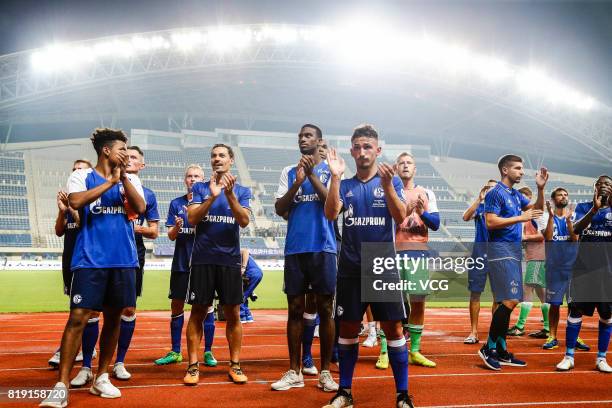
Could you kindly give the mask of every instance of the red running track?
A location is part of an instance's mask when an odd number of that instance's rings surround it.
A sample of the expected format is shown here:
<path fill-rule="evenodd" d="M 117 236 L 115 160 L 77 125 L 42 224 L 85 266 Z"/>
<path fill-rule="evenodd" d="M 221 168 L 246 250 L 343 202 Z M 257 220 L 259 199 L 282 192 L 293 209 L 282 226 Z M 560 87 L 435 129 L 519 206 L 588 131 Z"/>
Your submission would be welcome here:
<path fill-rule="evenodd" d="M 487 371 L 476 354 L 479 345 L 465 345 L 461 342 L 468 332 L 469 318 L 466 309 L 427 309 L 422 351 L 439 365 L 433 369 L 409 366 L 409 389 L 417 407 L 612 407 L 612 376 L 594 371 L 597 343 L 597 318 L 585 318 L 581 336 L 593 349 L 589 352 L 577 352 L 575 369 L 568 373 L 555 372 L 555 365 L 563 357 L 564 316 L 560 325 L 561 348 L 549 352 L 541 348 L 542 340 L 527 337 L 509 338 L 509 349 L 529 363 L 525 368 L 505 367 L 502 372 Z M 223 323 L 217 325 L 214 352 L 220 366 L 214 368 L 202 367 L 199 387 L 187 387 L 182 384 L 186 363 L 162 367 L 154 366 L 153 360 L 165 354 L 170 346 L 168 312 L 139 312 L 135 334 L 125 365 L 133 375 L 129 381 L 112 380 L 122 391 L 122 399 L 106 400 L 89 394 L 87 389 L 70 390 L 70 407 L 186 407 L 203 406 L 226 407 L 240 406 L 255 407 L 321 407 L 332 397 L 316 388 L 316 377 L 306 377 L 306 388 L 279 392 L 270 391 L 270 384 L 278 379 L 288 367 L 288 358 L 285 335 L 286 311 L 272 311 L 256 310 L 254 324 L 245 324 L 242 354 L 242 366 L 250 382 L 241 386 L 230 383 L 227 377 L 228 352 Z M 20 404 L 6 402 L 7 389 L 22 387 L 51 387 L 56 381 L 57 372 L 48 369 L 47 360 L 57 347 L 67 316 L 62 313 L 0 315 L 0 402 L 0 406 L 36 406 L 36 401 Z M 355 404 L 359 407 L 394 407 L 395 395 L 391 369 L 377 370 L 374 366 L 379 349 L 361 348 L 353 386 Z M 480 339 L 485 339 L 491 312 L 482 311 L 480 325 Z M 526 331 L 534 331 L 540 328 L 539 311 L 533 310 Z M 316 338 L 312 353 L 318 358 L 318 343 Z M 183 339 L 183 355 L 187 349 Z M 337 367 L 333 373 L 337 378 Z"/>

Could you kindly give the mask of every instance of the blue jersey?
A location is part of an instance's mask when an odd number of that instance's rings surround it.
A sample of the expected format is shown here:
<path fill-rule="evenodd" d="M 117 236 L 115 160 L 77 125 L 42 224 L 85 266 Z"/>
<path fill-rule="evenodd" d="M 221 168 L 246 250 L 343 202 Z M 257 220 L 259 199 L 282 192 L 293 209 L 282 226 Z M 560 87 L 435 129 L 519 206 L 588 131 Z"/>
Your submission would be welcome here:
<path fill-rule="evenodd" d="M 486 257 L 486 242 L 488 242 L 488 232 L 486 224 L 485 209 L 484 203 L 480 203 L 476 210 L 474 214 L 475 234 L 474 244 L 472 250 L 472 256 L 474 259 L 480 257 Z"/>
<path fill-rule="evenodd" d="M 127 268 L 138 267 L 138 262 L 133 224 L 127 217 L 124 205 L 124 191 L 120 182 L 108 190 L 96 200 L 85 206 L 79 211 L 81 228 L 76 241 L 71 266 L 72 270 L 87 268 Z M 68 181 L 68 190 L 69 194 L 90 190 L 108 181 L 93 169 L 81 169 L 73 172 Z M 144 198 L 144 193 L 139 178 L 135 175 L 128 174 L 128 177 L 140 195 Z"/>
<path fill-rule="evenodd" d="M 239 266 L 241 262 L 239 232 L 240 228 L 230 208 L 224 192 L 220 193 L 211 206 L 207 215 L 196 225 L 195 238 L 191 261 L 191 265 L 200 265 L 207 264 L 233 266 Z M 200 204 L 205 202 L 210 196 L 209 182 L 199 182 L 193 185 L 192 192 L 193 196 L 189 204 Z M 249 189 L 238 184 L 234 184 L 234 193 L 242 207 L 250 208 L 251 193 Z"/>
<path fill-rule="evenodd" d="M 174 253 L 171 270 L 173 272 L 188 272 L 195 235 L 195 228 L 190 225 L 188 221 L 187 208 L 188 202 L 188 195 L 175 198 L 170 202 L 166 224 L 168 228 L 176 226 L 175 217 L 180 217 L 183 221 L 183 225 L 180 229 L 176 238 Z"/>
<path fill-rule="evenodd" d="M 496 186 L 487 193 L 485 197 L 485 213 L 493 213 L 503 218 L 508 218 L 519 216 L 524 208 L 529 205 L 530 201 L 518 191 L 513 188 L 509 188 L 499 181 Z M 489 252 L 488 261 L 504 258 L 513 258 L 520 261 L 522 258 L 521 248 L 522 236 L 522 222 L 518 222 L 512 225 L 499 229 L 488 230 L 488 243 L 504 243 L 502 244 L 490 244 L 488 247 Z"/>
<path fill-rule="evenodd" d="M 553 215 L 553 233 L 552 240 L 546 243 L 546 265 L 550 265 L 551 268 L 558 267 L 571 267 L 575 261 L 577 248 L 577 245 L 571 241 L 571 236 L 567 226 L 566 218 L 562 216 Z"/>
<path fill-rule="evenodd" d="M 580 237 L 580 242 L 612 242 L 612 211 L 611 207 L 606 207 L 604 208 L 600 208 L 596 214 L 592 218 L 590 225 L 581 232 Z M 577 222 L 587 214 L 593 206 L 593 202 L 585 202 L 577 205 L 572 216 L 572 221 Z"/>
<path fill-rule="evenodd" d="M 285 255 L 314 252 L 323 252 L 336 253 L 336 240 L 333 221 L 327 220 L 324 214 L 324 203 L 320 199 L 308 177 L 299 188 L 289 209 L 287 233 L 285 243 Z M 297 167 L 287 167 L 282 172 L 276 197 L 277 199 L 283 197 L 296 181 Z M 313 174 L 317 176 L 324 186 L 328 185 L 331 175 L 327 162 L 320 162 L 313 170 Z"/>
<path fill-rule="evenodd" d="M 339 276 L 360 276 L 362 243 L 375 243 L 379 242 L 390 243 L 393 247 L 395 228 L 394 221 L 387 206 L 387 202 L 381 183 L 381 177 L 377 174 L 366 182 L 361 181 L 355 176 L 349 179 L 342 180 L 340 186 L 340 199 L 343 205 L 343 211 L 342 242 L 339 260 Z M 404 201 L 402 197 L 402 183 L 398 176 L 393 176 L 393 186 L 400 200 Z"/>
<path fill-rule="evenodd" d="M 74 249 L 78 235 L 79 231 L 79 226 L 69 210 L 65 214 L 64 244 L 62 256 L 62 268 L 65 270 L 70 270 L 72 257 L 74 252 Z"/>
<path fill-rule="evenodd" d="M 138 219 L 134 221 L 135 225 L 143 226 L 145 220 L 148 222 L 157 221 L 161 220 L 160 219 L 156 197 L 153 191 L 143 186 L 144 196 L 146 204 L 146 208 L 145 213 L 139 215 Z M 135 234 L 138 256 L 140 264 L 144 264 L 144 260 L 146 252 L 142 234 L 137 233 Z"/>
<path fill-rule="evenodd" d="M 249 277 L 250 276 L 255 272 L 261 272 L 261 269 L 255 261 L 253 257 L 249 255 L 248 261 L 246 266 L 245 275 L 245 276 Z"/>
<path fill-rule="evenodd" d="M 486 224 L 485 211 L 485 204 L 481 203 L 477 208 L 474 215 L 475 231 L 475 237 L 474 242 L 488 242 L 488 232 Z"/>

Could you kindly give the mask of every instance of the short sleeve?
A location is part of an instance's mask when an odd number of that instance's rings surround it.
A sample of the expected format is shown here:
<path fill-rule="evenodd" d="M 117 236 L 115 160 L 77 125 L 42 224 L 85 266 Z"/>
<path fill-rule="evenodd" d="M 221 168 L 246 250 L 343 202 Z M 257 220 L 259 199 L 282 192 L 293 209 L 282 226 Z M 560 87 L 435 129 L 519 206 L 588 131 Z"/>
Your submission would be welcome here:
<path fill-rule="evenodd" d="M 477 218 L 484 214 L 484 203 L 481 203 L 476 209 L 474 216 L 474 218 Z"/>
<path fill-rule="evenodd" d="M 275 198 L 278 199 L 282 198 L 288 191 L 289 187 L 288 176 L 288 174 L 291 168 L 291 166 L 287 166 L 289 167 L 286 167 L 282 170 L 277 191 L 275 194 Z"/>
<path fill-rule="evenodd" d="M 342 204 L 344 204 L 347 191 L 348 187 L 348 184 L 346 180 L 342 180 L 340 181 L 339 194 L 339 199 Z"/>
<path fill-rule="evenodd" d="M 427 189 L 426 191 L 428 199 L 428 212 L 431 213 L 438 213 L 439 211 L 438 206 L 437 208 L 437 203 L 435 195 L 430 189 Z"/>
<path fill-rule="evenodd" d="M 127 176 L 129 181 L 134 187 L 142 198 L 146 200 L 144 193 L 143 187 L 139 178 L 139 177 L 134 174 L 128 174 Z"/>
<path fill-rule="evenodd" d="M 518 194 L 521 206 L 521 209 L 524 209 L 531 203 L 529 199 L 519 192 L 516 193 Z"/>
<path fill-rule="evenodd" d="M 146 208 L 145 217 L 147 221 L 159 221 L 160 219 L 158 208 L 157 200 L 155 194 L 149 190 L 148 199 L 146 204 Z"/>
<path fill-rule="evenodd" d="M 175 224 L 175 217 L 178 215 L 176 210 L 175 201 L 171 201 L 168 211 L 167 219 L 166 224 L 167 227 L 173 227 Z"/>
<path fill-rule="evenodd" d="M 548 223 L 549 216 L 547 211 L 544 211 L 543 215 L 536 220 L 537 226 L 539 231 L 543 231 L 545 230 Z"/>
<path fill-rule="evenodd" d="M 579 203 L 575 208 L 573 214 L 572 212 L 571 220 L 573 223 L 576 222 L 584 217 L 588 211 L 587 208 L 588 203 Z"/>
<path fill-rule="evenodd" d="M 68 180 L 67 185 L 68 194 L 82 192 L 87 191 L 86 180 L 87 176 L 91 171 L 91 169 L 76 169 L 70 176 Z"/>
<path fill-rule="evenodd" d="M 238 198 L 238 200 L 241 206 L 245 208 L 250 209 L 251 205 L 250 203 L 251 199 L 251 190 L 248 188 L 242 188 L 240 194 Z"/>
<path fill-rule="evenodd" d="M 403 194 L 403 185 L 399 177 L 395 176 L 392 178 L 393 186 L 398 196 L 402 202 L 406 202 Z"/>
<path fill-rule="evenodd" d="M 502 203 L 504 202 L 503 198 L 498 190 L 494 189 L 489 192 L 485 197 L 485 210 L 484 208 L 485 213 L 492 213 L 500 215 L 501 211 Z"/>
<path fill-rule="evenodd" d="M 198 182 L 193 185 L 192 190 L 192 196 L 190 201 L 189 201 L 188 205 L 195 204 L 200 204 L 204 202 L 204 185 L 202 182 Z"/>

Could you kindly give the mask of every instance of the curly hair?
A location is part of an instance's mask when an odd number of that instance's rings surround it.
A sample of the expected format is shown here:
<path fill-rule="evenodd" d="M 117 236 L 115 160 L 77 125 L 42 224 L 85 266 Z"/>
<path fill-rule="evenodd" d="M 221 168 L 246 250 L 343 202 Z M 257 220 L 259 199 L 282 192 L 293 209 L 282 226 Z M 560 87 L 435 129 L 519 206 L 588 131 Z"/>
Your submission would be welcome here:
<path fill-rule="evenodd" d="M 96 152 L 99 157 L 103 148 L 107 146 L 110 147 L 117 141 L 127 142 L 128 139 L 125 133 L 121 129 L 103 128 L 98 128 L 94 130 L 94 131 L 90 139 Z"/>

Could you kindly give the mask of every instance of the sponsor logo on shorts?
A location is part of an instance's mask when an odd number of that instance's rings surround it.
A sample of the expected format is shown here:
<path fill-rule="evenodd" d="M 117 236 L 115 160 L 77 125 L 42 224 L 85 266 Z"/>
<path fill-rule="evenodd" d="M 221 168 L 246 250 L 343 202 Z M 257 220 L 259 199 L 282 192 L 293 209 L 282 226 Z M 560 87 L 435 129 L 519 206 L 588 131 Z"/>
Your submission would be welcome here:
<path fill-rule="evenodd" d="M 194 292 L 191 292 L 190 296 L 190 300 L 194 300 L 196 295 L 195 294 Z"/>
<path fill-rule="evenodd" d="M 81 295 L 79 294 L 75 294 L 73 297 L 73 303 L 75 304 L 79 304 L 81 303 L 83 299 Z"/>
<path fill-rule="evenodd" d="M 338 305 L 337 308 L 337 316 L 342 316 L 342 315 L 344 311 L 342 306 Z"/>

